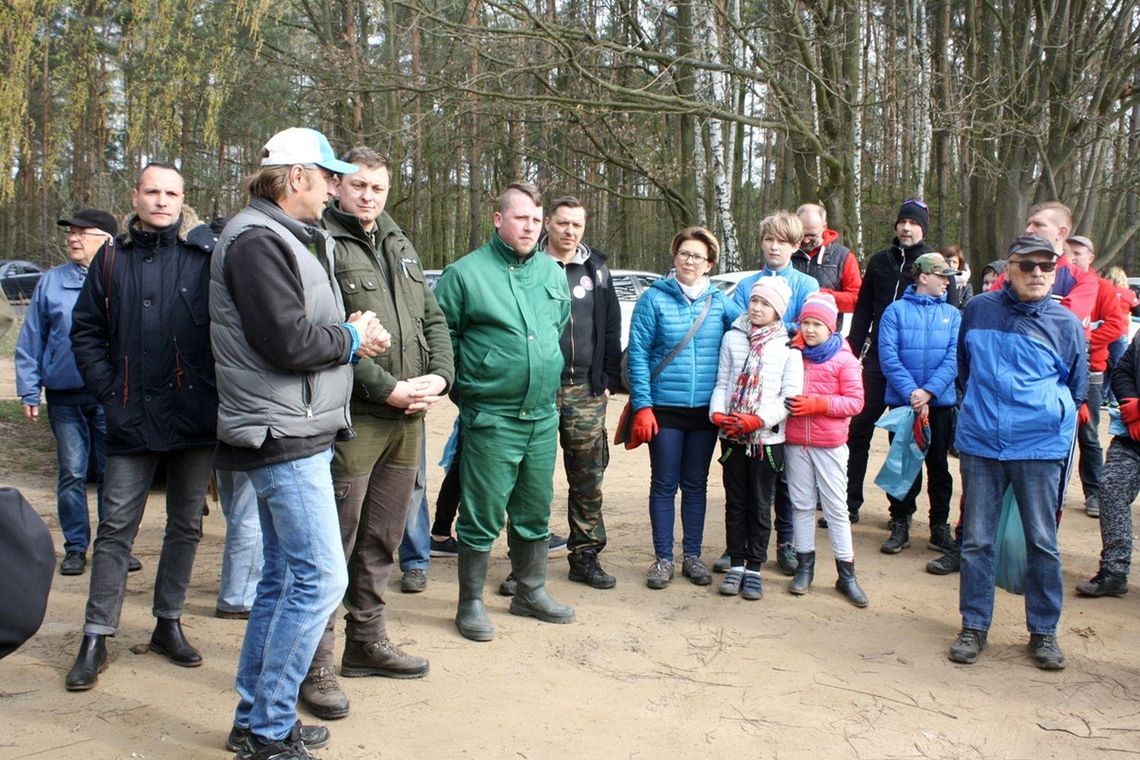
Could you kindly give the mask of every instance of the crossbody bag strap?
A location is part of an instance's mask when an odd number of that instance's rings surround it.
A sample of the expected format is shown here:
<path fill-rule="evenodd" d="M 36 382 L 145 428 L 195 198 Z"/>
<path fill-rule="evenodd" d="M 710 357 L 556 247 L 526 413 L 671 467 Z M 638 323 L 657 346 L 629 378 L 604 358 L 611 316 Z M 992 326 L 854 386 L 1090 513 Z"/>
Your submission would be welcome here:
<path fill-rule="evenodd" d="M 695 320 L 686 334 L 676 345 L 659 363 L 653 370 L 651 374 L 650 381 L 656 379 L 667 366 L 680 354 L 696 334 L 711 308 L 711 303 L 715 294 L 710 294 L 702 310 Z"/>

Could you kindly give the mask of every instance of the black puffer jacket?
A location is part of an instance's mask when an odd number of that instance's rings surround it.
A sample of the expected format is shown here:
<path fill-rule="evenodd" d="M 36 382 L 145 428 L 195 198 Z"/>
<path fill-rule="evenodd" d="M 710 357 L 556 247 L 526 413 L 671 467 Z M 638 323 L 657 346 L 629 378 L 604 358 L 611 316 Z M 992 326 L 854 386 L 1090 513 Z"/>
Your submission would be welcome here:
<path fill-rule="evenodd" d="M 878 323 L 887 307 L 902 296 L 908 285 L 913 283 L 912 267 L 916 259 L 923 254 L 935 251 L 924 240 L 908 247 L 901 247 L 896 236 L 890 248 L 875 253 L 868 262 L 860 291 L 853 314 L 848 340 L 852 350 L 857 356 L 861 356 L 866 342 L 867 346 L 866 358 L 877 362 L 877 335 Z"/>
<path fill-rule="evenodd" d="M 76 361 L 86 386 L 103 404 L 108 424 L 107 449 L 112 455 L 212 446 L 215 442 L 217 398 L 209 332 L 208 293 L 210 256 L 215 238 L 198 227 L 183 238 L 178 224 L 157 232 L 141 231 L 132 216 L 127 232 L 96 254 L 74 310 L 71 339 Z"/>

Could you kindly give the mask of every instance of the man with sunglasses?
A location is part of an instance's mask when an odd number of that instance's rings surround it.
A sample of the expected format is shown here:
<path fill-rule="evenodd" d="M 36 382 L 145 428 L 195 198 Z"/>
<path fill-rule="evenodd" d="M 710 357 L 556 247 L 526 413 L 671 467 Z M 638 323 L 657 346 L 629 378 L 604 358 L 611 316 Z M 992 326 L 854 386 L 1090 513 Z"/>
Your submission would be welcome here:
<path fill-rule="evenodd" d="M 878 326 L 883 314 L 890 304 L 902 297 L 907 287 L 914 282 L 914 264 L 923 254 L 936 252 L 923 240 L 929 225 L 929 209 L 921 200 L 909 199 L 901 204 L 895 223 L 896 236 L 890 247 L 874 254 L 867 263 L 861 288 L 854 309 L 848 341 L 853 351 L 862 358 L 865 399 L 863 410 L 851 420 L 849 429 L 848 492 L 848 509 L 853 523 L 858 521 L 859 510 L 864 502 L 863 487 L 875 423 L 886 409 L 886 380 L 879 366 L 878 351 Z"/>
<path fill-rule="evenodd" d="M 958 383 L 964 394 L 955 442 L 960 455 L 964 495 L 960 595 L 962 629 L 948 654 L 954 663 L 973 664 L 986 645 L 994 604 L 994 544 L 1004 493 L 1012 486 L 1023 525 L 1028 565 L 1025 580 L 1026 615 L 1030 648 L 1039 669 L 1060 670 L 1066 660 L 1055 638 L 1062 605 L 1062 569 L 1057 543 L 1057 487 L 1076 432 L 1079 407 L 1084 403 L 1088 376 L 1083 330 L 1077 318 L 1051 298 L 1058 256 L 1050 240 L 1028 235 L 1015 239 L 1008 249 L 1007 281 L 1001 289 L 975 296 L 966 308 L 958 343 Z"/>

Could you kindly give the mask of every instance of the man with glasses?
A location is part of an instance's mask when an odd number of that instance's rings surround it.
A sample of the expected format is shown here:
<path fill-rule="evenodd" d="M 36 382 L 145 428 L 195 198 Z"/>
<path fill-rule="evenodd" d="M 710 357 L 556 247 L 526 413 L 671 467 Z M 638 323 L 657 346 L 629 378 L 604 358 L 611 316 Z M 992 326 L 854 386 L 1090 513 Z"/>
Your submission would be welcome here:
<path fill-rule="evenodd" d="M 857 255 L 838 240 L 839 236 L 836 231 L 827 227 L 827 214 L 823 206 L 815 204 L 803 204 L 795 211 L 803 226 L 803 239 L 797 251 L 793 253 L 792 264 L 799 271 L 807 274 L 817 281 L 821 292 L 828 293 L 834 297 L 839 313 L 837 328 L 842 328 L 844 316 L 853 312 L 862 283 L 862 276 Z"/>
<path fill-rule="evenodd" d="M 104 515 L 102 486 L 105 458 L 106 419 L 99 401 L 85 388 L 72 349 L 70 335 L 72 313 L 92 260 L 101 247 L 118 234 L 118 224 L 112 215 L 103 210 L 84 208 L 57 222 L 67 233 L 67 251 L 70 262 L 51 269 L 40 279 L 29 302 L 16 347 L 15 362 L 17 390 L 21 398 L 25 419 L 38 423 L 42 392 L 46 393 L 50 425 L 57 442 L 58 475 L 57 486 L 57 507 L 65 554 L 59 570 L 62 575 L 78 575 L 85 572 L 90 533 L 86 483 L 89 470 L 93 469 L 98 487 L 97 510 L 100 520 Z"/>
<path fill-rule="evenodd" d="M 245 472 L 257 494 L 264 548 L 262 576 L 250 614 L 237 671 L 238 704 L 227 746 L 241 758 L 309 758 L 308 750 L 326 745 L 330 733 L 321 726 L 302 727 L 295 714 L 298 692 L 330 615 L 340 602 L 348 582 L 330 466 L 335 441 L 352 437 L 349 405 L 353 381 L 352 362 L 385 351 L 390 340 L 372 312 L 354 312 L 346 322 L 342 295 L 328 263 L 333 260 L 333 240 L 318 226 L 337 174 L 353 174 L 359 167 L 337 160 L 325 136 L 312 129 L 290 128 L 274 135 L 264 146 L 260 170 L 248 181 L 250 204 L 226 223 L 210 270 L 210 319 L 219 390 L 217 468 Z"/>
<path fill-rule="evenodd" d="M 863 410 L 851 420 L 849 431 L 848 492 L 848 509 L 852 523 L 858 522 L 860 509 L 864 503 L 863 488 L 871 441 L 877 421 L 886 409 L 885 394 L 887 384 L 878 360 L 878 327 L 883 314 L 890 304 L 902 297 L 907 287 L 914 282 L 914 264 L 921 255 L 935 251 L 923 240 L 929 225 L 929 211 L 925 203 L 916 199 L 908 199 L 900 205 L 895 224 L 895 237 L 890 247 L 874 254 L 867 263 L 861 288 L 854 309 L 848 341 L 853 351 L 862 358 L 865 399 Z"/>
<path fill-rule="evenodd" d="M 965 312 L 958 344 L 958 383 L 964 394 L 955 442 L 960 454 L 964 495 L 960 595 L 962 630 L 949 651 L 951 661 L 971 665 L 986 646 L 994 605 L 994 543 L 1005 491 L 1012 486 L 1024 531 L 1028 563 L 1024 586 L 1029 647 L 1039 668 L 1053 671 L 1065 667 L 1065 658 L 1055 638 L 1062 605 L 1062 568 L 1057 543 L 1057 487 L 1076 432 L 1078 409 L 1084 401 L 1088 374 L 1082 327 L 1075 316 L 1051 298 L 1058 256 L 1050 241 L 1028 234 L 1014 240 L 1007 251 L 1007 281 L 1001 289 L 973 297 Z"/>
<path fill-rule="evenodd" d="M 166 525 L 155 580 L 152 612 L 157 621 L 148 647 L 178 666 L 201 666 L 202 655 L 186 640 L 180 622 L 198 545 L 215 435 L 216 397 L 207 308 L 209 257 L 215 238 L 204 226 L 191 227 L 183 213 L 184 183 L 181 172 L 173 164 L 151 163 L 139 174 L 131 197 L 134 210 L 124 233 L 105 245 L 93 259 L 72 315 L 71 345 L 86 388 L 102 403 L 107 425 L 107 459 L 103 487 L 104 510 L 95 539 L 83 636 L 76 660 L 66 679 L 67 690 L 90 690 L 107 664 L 106 638 L 117 634 L 131 554 L 156 471 L 166 465 Z"/>

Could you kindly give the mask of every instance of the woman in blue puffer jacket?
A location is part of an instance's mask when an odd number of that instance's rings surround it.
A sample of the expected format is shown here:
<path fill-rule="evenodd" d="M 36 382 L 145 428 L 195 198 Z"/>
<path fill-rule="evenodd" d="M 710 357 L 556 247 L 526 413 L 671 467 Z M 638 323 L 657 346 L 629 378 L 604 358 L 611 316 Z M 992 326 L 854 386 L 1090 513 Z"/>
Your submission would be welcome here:
<path fill-rule="evenodd" d="M 701 227 L 688 227 L 677 234 L 671 244 L 675 276 L 656 281 L 637 303 L 632 316 L 627 354 L 632 406 L 635 413 L 630 443 L 649 442 L 651 462 L 651 481 L 649 501 L 655 560 L 647 576 L 648 587 L 663 590 L 673 578 L 675 501 L 676 490 L 681 489 L 683 572 L 696 585 L 709 585 L 712 575 L 700 557 L 707 498 L 707 480 L 718 429 L 709 422 L 708 406 L 717 375 L 719 350 L 723 335 L 742 311 L 709 282 L 708 275 L 719 255 L 719 243 L 712 233 Z M 700 319 L 699 326 L 678 353 L 673 354 Z"/>

